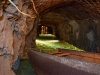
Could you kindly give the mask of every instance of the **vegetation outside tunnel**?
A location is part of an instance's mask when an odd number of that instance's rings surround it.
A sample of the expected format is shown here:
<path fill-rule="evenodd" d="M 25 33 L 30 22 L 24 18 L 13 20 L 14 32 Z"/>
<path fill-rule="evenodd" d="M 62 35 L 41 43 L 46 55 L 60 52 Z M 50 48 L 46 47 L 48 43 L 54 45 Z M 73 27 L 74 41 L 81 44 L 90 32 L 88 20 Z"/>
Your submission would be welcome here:
<path fill-rule="evenodd" d="M 36 50 L 40 50 L 39 51 L 41 50 L 43 52 L 55 52 L 57 48 L 61 48 L 73 50 L 82 51 L 84 51 L 66 42 L 58 40 L 54 35 L 50 34 L 42 34 L 41 36 L 40 34 L 36 41 Z"/>

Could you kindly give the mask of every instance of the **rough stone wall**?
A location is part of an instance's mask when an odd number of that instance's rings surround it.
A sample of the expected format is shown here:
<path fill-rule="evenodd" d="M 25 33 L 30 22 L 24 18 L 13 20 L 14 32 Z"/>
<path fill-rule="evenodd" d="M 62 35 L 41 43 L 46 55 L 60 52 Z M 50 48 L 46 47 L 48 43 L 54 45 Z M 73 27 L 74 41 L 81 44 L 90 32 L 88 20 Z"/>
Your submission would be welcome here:
<path fill-rule="evenodd" d="M 87 13 L 81 10 L 80 10 L 72 5 L 71 4 L 69 5 L 67 7 L 67 5 L 64 7 L 56 7 L 51 9 L 51 10 L 41 17 L 41 21 L 42 25 L 50 24 L 50 25 L 55 27 L 56 28 L 55 30 L 55 34 L 59 39 L 69 42 L 69 43 L 74 45 L 84 50 L 94 52 L 100 52 L 100 41 L 99 36 L 100 38 L 99 22 L 100 19 L 94 16 L 94 18 L 92 17 Z"/>
<path fill-rule="evenodd" d="M 0 65 L 1 63 L 0 70 L 0 75 L 15 75 L 13 71 L 12 72 L 12 68 L 15 69 L 17 68 L 18 64 L 16 66 L 15 63 L 18 59 L 18 57 L 21 58 L 23 58 L 23 52 L 25 49 L 25 44 L 27 48 L 27 45 L 31 45 L 27 42 L 29 41 L 26 42 L 26 38 L 27 38 L 29 33 L 31 33 L 35 34 L 36 30 L 36 25 L 35 27 L 34 25 L 33 27 L 35 18 L 31 18 L 24 15 L 18 12 L 16 8 L 11 4 L 8 1 L 5 8 L 5 10 L 2 6 L 0 9 L 0 40 L 1 38 L 0 47 Z M 30 5 L 30 0 L 28 3 L 26 0 L 26 2 L 22 0 L 15 0 L 13 1 L 15 5 L 19 7 L 19 9 L 23 12 L 33 16 L 36 15 L 35 11 L 33 10 L 32 1 Z M 32 35 L 31 37 L 35 37 L 34 38 L 37 36 Z M 34 31 L 35 29 L 35 31 L 31 32 L 33 28 Z M 32 43 L 35 44 L 35 41 Z M 14 68 L 13 66 L 14 64 Z M 26 44 L 27 43 L 29 44 Z"/>
<path fill-rule="evenodd" d="M 3 1 L 0 0 L 0 39 L 2 39 L 0 43 L 0 60 L 1 60 L 0 64 L 2 64 L 2 66 L 0 66 L 0 75 L 14 75 L 13 70 L 12 72 L 13 65 L 16 67 L 15 63 L 18 59 L 18 57 L 21 58 L 23 57 L 23 52 L 25 48 L 34 47 L 35 47 L 35 41 L 37 34 L 36 35 L 37 29 L 38 19 L 28 17 L 18 12 L 18 11 L 9 1 L 5 0 L 5 1 L 3 0 Z M 23 12 L 28 14 L 32 16 L 37 16 L 36 12 L 32 9 L 34 8 L 32 4 L 32 1 L 30 0 L 13 0 L 14 4 Z M 45 9 L 46 8 L 47 8 L 48 7 L 44 7 L 45 6 L 43 5 L 50 1 L 43 1 L 45 2 L 42 1 L 43 4 L 38 7 L 36 7 L 40 12 Z M 52 1 L 49 2 L 51 2 L 48 6 L 49 7 L 56 4 L 62 2 L 65 2 L 60 0 L 58 1 L 57 2 L 57 3 L 54 0 L 53 4 Z M 39 4 L 40 4 L 41 0 L 39 2 L 35 2 L 37 6 Z M 2 3 L 2 1 L 5 4 L 3 7 Z M 41 7 L 41 11 L 40 10 Z M 66 3 L 66 0 L 65 1 Z"/>
<path fill-rule="evenodd" d="M 12 70 L 12 66 L 13 66 L 15 62 L 18 58 L 19 57 L 21 58 L 23 55 L 23 51 L 25 48 L 26 45 L 26 48 L 33 47 L 35 46 L 35 42 L 37 29 L 38 20 L 34 18 L 30 18 L 24 15 L 23 15 L 17 11 L 17 10 L 13 5 L 8 2 L 6 2 L 6 4 L 4 8 L 3 5 L 4 2 L 1 1 L 6 1 L 8 0 L 0 0 L 0 40 L 1 38 L 0 45 L 0 65 L 1 63 L 0 70 L 0 75 L 14 75 L 13 71 Z M 100 47 L 100 38 L 99 40 L 100 34 L 100 29 L 99 31 L 100 23 L 100 19 L 85 20 L 78 20 L 69 19 L 69 21 L 65 22 L 64 21 L 56 20 L 55 25 L 57 24 L 59 25 L 54 27 L 57 27 L 57 33 L 54 33 L 60 38 L 64 40 L 69 42 L 70 43 L 75 45 L 80 48 L 85 49 L 96 49 L 96 47 Z M 33 16 L 35 15 L 35 16 L 37 15 L 35 11 L 33 10 L 33 6 L 31 0 L 13 0 L 14 4 L 16 4 L 16 5 L 22 12 L 27 13 Z M 60 0 L 56 1 L 50 0 L 43 0 L 45 1 L 40 0 L 36 0 L 35 2 L 38 12 L 41 12 L 46 9 L 56 4 L 58 4 L 64 2 L 70 2 L 73 0 Z M 80 11 L 76 11 L 75 12 L 74 14 L 74 9 L 76 10 L 75 8 L 71 7 L 73 8 L 73 12 L 72 10 L 67 14 L 68 18 L 70 16 L 69 14 L 70 12 L 72 16 L 70 17 L 82 17 L 81 14 L 83 14 L 81 11 L 80 15 L 76 14 L 76 13 Z M 66 10 L 70 10 L 72 8 L 70 8 Z M 87 14 L 84 18 L 87 16 L 88 18 Z M 53 21 L 52 21 L 53 23 L 55 22 Z M 61 13 L 63 12 L 58 12 Z M 49 22 L 50 24 L 50 19 Z M 62 23 L 57 23 L 60 22 Z M 90 36 L 92 37 L 87 37 Z"/>
<path fill-rule="evenodd" d="M 29 48 L 34 47 L 32 48 L 36 47 L 35 41 L 37 36 L 37 29 L 38 23 L 38 19 L 35 19 L 33 23 L 30 23 L 33 25 L 34 22 L 34 26 L 32 27 L 30 28 L 32 28 L 29 34 L 27 35 L 26 40 L 26 48 Z"/>
<path fill-rule="evenodd" d="M 59 4 L 65 2 L 70 2 L 74 0 L 36 0 L 34 1 L 36 5 L 36 7 L 38 12 L 41 12 L 50 7 L 52 7 L 54 5 Z M 39 13 L 41 14 L 43 13 Z"/>
<path fill-rule="evenodd" d="M 72 33 L 72 27 L 66 22 L 67 23 L 62 23 L 57 26 L 57 30 L 60 32 L 57 32 L 60 38 L 61 39 L 66 41 L 70 41 L 72 39 L 70 37 Z"/>
<path fill-rule="evenodd" d="M 14 53 L 13 48 L 13 34 L 12 29 L 9 22 L 6 17 L 1 8 L 0 10 L 0 40 L 1 38 L 0 45 L 0 75 L 14 75 L 13 71 L 10 69 L 12 69 L 11 66 L 12 68 L 13 58 Z"/>
<path fill-rule="evenodd" d="M 24 15 L 18 13 L 18 12 L 15 14 L 19 14 L 18 18 L 15 22 L 13 26 L 14 28 L 14 54 L 15 52 L 14 57 L 14 61 L 16 61 L 18 57 L 23 58 L 23 52 L 25 49 L 25 44 L 27 48 L 27 45 L 31 45 L 27 42 L 26 43 L 26 38 L 31 31 L 33 27 L 34 23 L 34 20 L 36 19 L 28 17 Z M 26 2 L 25 4 L 25 1 L 21 1 L 19 0 L 18 4 L 21 11 L 22 9 L 22 12 L 27 13 L 31 15 L 36 15 L 34 11 L 32 6 L 28 3 Z M 35 42 L 34 43 L 35 45 Z"/>
<path fill-rule="evenodd" d="M 87 51 L 94 52 L 100 52 L 98 51 L 97 51 L 97 47 L 100 47 L 100 41 L 99 36 L 100 38 L 99 23 L 99 18 L 98 20 L 92 19 L 77 20 L 68 19 L 70 20 L 67 22 L 60 23 L 57 27 L 57 31 L 60 31 L 55 33 L 58 34 L 56 36 L 65 41 L 69 42 L 69 43 L 74 45 L 78 47 Z"/>
<path fill-rule="evenodd" d="M 86 33 L 88 30 L 90 24 L 89 23 L 87 20 L 83 20 L 81 21 L 82 20 L 78 21 L 79 27 L 78 32 L 79 32 L 77 40 L 74 40 L 76 44 L 76 46 L 82 49 L 87 50 L 89 49 L 89 41 L 87 37 Z"/>

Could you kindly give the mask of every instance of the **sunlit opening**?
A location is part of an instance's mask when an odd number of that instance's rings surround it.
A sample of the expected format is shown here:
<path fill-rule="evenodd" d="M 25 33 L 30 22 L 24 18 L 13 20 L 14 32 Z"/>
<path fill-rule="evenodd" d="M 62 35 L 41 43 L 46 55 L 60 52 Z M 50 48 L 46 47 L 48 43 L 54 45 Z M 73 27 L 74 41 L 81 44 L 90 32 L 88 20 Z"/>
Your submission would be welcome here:
<path fill-rule="evenodd" d="M 48 50 L 54 52 L 52 51 L 56 51 L 57 48 L 70 49 L 71 50 L 84 51 L 66 42 L 58 40 L 57 38 L 56 40 L 56 36 L 51 34 L 40 34 L 38 38 L 36 40 L 36 48 L 39 49 L 43 50 L 44 52 L 48 52 Z"/>

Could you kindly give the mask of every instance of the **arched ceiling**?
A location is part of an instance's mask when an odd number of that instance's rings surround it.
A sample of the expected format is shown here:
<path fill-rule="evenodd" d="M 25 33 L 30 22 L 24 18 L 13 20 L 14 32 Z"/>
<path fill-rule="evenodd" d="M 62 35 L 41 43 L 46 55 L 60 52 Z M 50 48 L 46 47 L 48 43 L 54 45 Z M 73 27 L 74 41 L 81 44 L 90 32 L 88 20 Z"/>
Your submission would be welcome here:
<path fill-rule="evenodd" d="M 41 12 L 50 7 L 60 3 L 67 2 L 71 2 L 75 0 L 34 0 L 35 6 L 38 12 Z"/>
<path fill-rule="evenodd" d="M 73 7 L 77 7 L 78 9 L 86 12 L 89 13 L 90 16 L 93 17 L 100 17 L 100 0 L 34 0 L 35 5 L 38 12 L 40 13 L 45 10 L 55 5 L 59 4 L 58 7 L 61 6 L 60 3 L 65 3 L 69 4 L 72 3 Z"/>
<path fill-rule="evenodd" d="M 67 6 L 72 5 L 72 6 L 77 8 L 78 9 L 87 13 L 92 17 L 100 18 L 100 0 L 34 0 L 33 1 L 34 1 L 35 7 L 37 11 L 37 12 L 41 15 L 39 16 L 44 15 L 40 13 L 47 12 L 48 12 L 50 8 L 55 8 L 60 7 L 66 5 Z M 23 3 L 24 5 L 24 3 L 33 4 L 32 2 L 32 0 L 23 0 L 19 0 L 19 2 L 22 1 Z M 8 1 L 9 4 L 9 1 L 8 0 L 1 0 L 0 1 L 0 7 L 2 7 L 2 5 L 7 3 L 7 1 Z M 16 1 L 17 1 L 17 0 L 13 0 Z M 33 10 L 33 7 L 32 8 Z"/>
<path fill-rule="evenodd" d="M 69 19 L 80 20 L 84 20 L 94 18 L 100 18 L 100 1 L 98 0 L 56 0 L 58 1 L 50 0 L 46 0 L 42 1 L 35 1 L 36 5 L 36 9 L 37 9 L 41 18 L 41 24 L 46 24 L 44 25 L 48 24 L 52 25 L 56 25 L 60 23 L 68 20 Z"/>

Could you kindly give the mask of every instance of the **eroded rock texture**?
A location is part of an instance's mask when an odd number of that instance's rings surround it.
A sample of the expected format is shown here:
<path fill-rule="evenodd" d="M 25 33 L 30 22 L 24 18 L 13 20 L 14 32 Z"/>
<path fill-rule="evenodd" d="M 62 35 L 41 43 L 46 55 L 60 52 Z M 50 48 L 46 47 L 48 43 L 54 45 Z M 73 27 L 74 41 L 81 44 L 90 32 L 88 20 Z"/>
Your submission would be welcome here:
<path fill-rule="evenodd" d="M 25 49 L 25 44 L 29 42 L 30 41 L 26 42 L 25 39 L 26 41 L 26 35 L 28 38 L 28 35 L 34 27 L 33 26 L 35 18 L 31 18 L 24 15 L 23 15 L 17 11 L 17 10 L 11 3 L 7 2 L 5 5 L 5 9 L 3 9 L 3 6 L 1 7 L 0 12 L 0 40 L 1 38 L 0 47 L 0 65 L 1 63 L 0 70 L 0 75 L 14 75 L 13 70 L 12 72 L 12 68 L 18 69 L 17 68 L 18 64 L 16 65 L 15 66 L 15 62 L 17 62 L 18 57 L 21 58 L 23 58 L 23 52 Z M 33 9 L 32 2 L 30 1 L 26 1 L 26 2 L 22 0 L 15 0 L 13 1 L 15 5 L 19 7 L 20 10 L 22 10 L 22 12 L 26 13 L 33 16 L 36 15 L 34 10 Z M 34 41 L 32 45 L 36 44 L 35 43 L 35 41 Z M 14 64 L 14 68 L 13 66 Z"/>
<path fill-rule="evenodd" d="M 33 47 L 35 47 L 35 42 L 37 34 L 38 33 L 42 31 L 38 30 L 37 31 L 37 26 L 39 21 L 40 21 L 40 25 L 46 25 L 51 27 L 54 34 L 60 39 L 68 42 L 82 49 L 83 49 L 94 52 L 98 52 L 97 49 L 98 48 L 99 50 L 100 44 L 100 24 L 100 9 L 99 7 L 100 1 L 94 0 L 95 1 L 84 0 L 86 1 L 80 0 L 34 0 L 34 4 L 32 1 L 33 0 L 12 0 L 17 7 L 23 12 L 30 15 L 31 16 L 35 16 L 35 18 L 32 18 L 28 16 L 21 14 L 9 1 L 10 0 L 0 0 L 0 40 L 1 38 L 0 45 L 0 65 L 1 63 L 0 70 L 0 75 L 14 75 L 13 70 L 12 72 L 12 67 L 18 58 L 23 58 L 23 51 L 28 48 Z M 33 9 L 36 8 L 36 10 Z"/>
<path fill-rule="evenodd" d="M 100 35 L 98 27 L 99 29 L 99 19 L 100 21 L 99 17 L 98 19 L 94 16 L 95 17 L 91 17 L 88 13 L 85 12 L 87 11 L 80 10 L 80 9 L 76 7 L 76 4 L 74 7 L 74 3 L 69 3 L 71 4 L 66 4 L 64 5 L 63 3 L 62 7 L 56 6 L 55 7 L 48 10 L 44 13 L 45 14 L 41 16 L 41 25 L 45 25 L 48 26 L 48 25 L 50 26 L 51 24 L 51 28 L 53 25 L 56 29 L 55 30 L 55 34 L 59 39 L 69 42 L 69 43 L 74 45 L 84 50 L 92 52 L 99 52 L 97 48 L 100 47 L 100 41 L 99 37 Z"/>
<path fill-rule="evenodd" d="M 14 52 L 13 49 L 13 34 L 12 29 L 9 22 L 6 17 L 1 8 L 0 13 L 0 40 L 1 38 L 0 45 L 0 75 L 11 75 L 9 74 L 13 75 L 14 75 L 14 74 L 11 68 L 12 66 Z"/>

